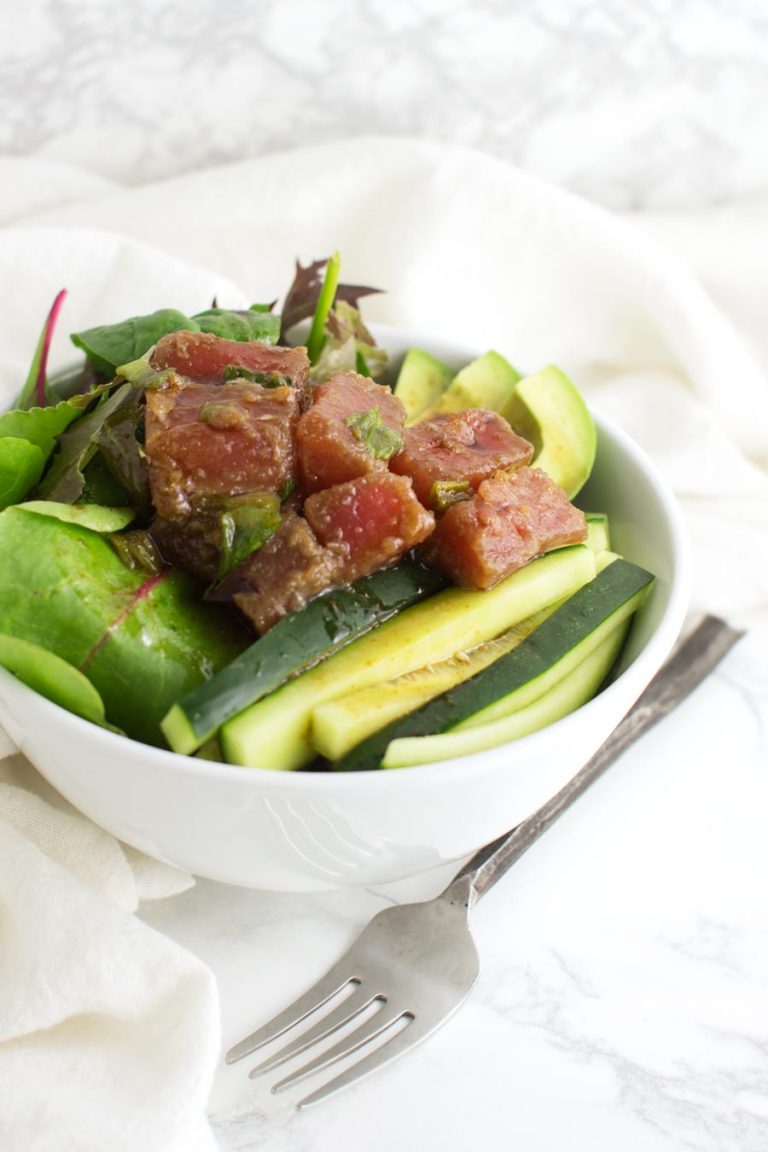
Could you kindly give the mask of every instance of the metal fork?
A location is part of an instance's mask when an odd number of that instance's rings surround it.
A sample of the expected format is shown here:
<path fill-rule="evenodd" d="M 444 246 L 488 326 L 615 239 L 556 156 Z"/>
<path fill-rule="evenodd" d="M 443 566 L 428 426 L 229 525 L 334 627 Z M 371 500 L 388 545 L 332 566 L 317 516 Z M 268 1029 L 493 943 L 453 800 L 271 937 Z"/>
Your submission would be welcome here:
<path fill-rule="evenodd" d="M 469 914 L 475 903 L 630 744 L 671 711 L 712 671 L 742 634 L 715 617 L 706 617 L 680 646 L 598 752 L 551 800 L 511 831 L 477 852 L 439 896 L 429 901 L 392 907 L 379 912 L 344 956 L 317 983 L 273 1019 L 233 1047 L 225 1058 L 230 1064 L 275 1041 L 327 1005 L 332 1010 L 250 1072 L 251 1078 L 269 1072 L 346 1028 L 341 1039 L 272 1087 L 275 1093 L 354 1055 L 360 1059 L 297 1104 L 303 1108 L 319 1102 L 398 1057 L 434 1033 L 464 1002 L 479 976 L 479 960 L 469 927 Z"/>

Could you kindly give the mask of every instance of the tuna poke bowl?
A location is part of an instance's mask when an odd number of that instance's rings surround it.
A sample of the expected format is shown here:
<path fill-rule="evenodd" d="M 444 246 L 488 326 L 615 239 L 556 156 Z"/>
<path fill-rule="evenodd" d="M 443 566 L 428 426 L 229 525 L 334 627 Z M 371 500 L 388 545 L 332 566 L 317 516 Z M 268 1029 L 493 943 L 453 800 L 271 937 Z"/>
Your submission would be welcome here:
<path fill-rule="evenodd" d="M 340 283 L 338 256 L 297 268 L 279 311 L 269 303 L 234 312 L 212 305 L 189 317 L 171 307 L 71 334 L 82 359 L 68 372 L 48 377 L 47 352 L 65 295 L 55 300 L 15 407 L 0 417 L 0 663 L 3 667 L 0 718 L 35 765 L 77 806 L 130 844 L 203 875 L 255 886 L 295 889 L 378 883 L 429 869 L 498 835 L 550 796 L 600 743 L 660 665 L 683 621 L 684 549 L 676 509 L 636 446 L 590 411 L 574 381 L 552 364 L 524 373 L 496 350 L 463 351 L 435 339 L 368 327 L 361 302 L 375 289 Z"/>

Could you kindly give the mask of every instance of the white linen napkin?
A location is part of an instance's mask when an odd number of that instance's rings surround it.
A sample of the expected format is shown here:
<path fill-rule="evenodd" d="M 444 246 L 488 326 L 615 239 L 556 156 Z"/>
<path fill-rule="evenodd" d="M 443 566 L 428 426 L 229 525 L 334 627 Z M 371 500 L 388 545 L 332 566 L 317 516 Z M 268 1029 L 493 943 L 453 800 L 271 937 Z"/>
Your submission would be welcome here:
<path fill-rule="evenodd" d="M 50 300 L 62 285 L 70 288 L 64 329 L 166 305 L 200 308 L 215 293 L 225 303 L 250 300 L 271 299 L 288 285 L 295 256 L 305 261 L 341 250 L 346 280 L 381 286 L 388 294 L 365 303 L 367 316 L 482 349 L 496 347 L 524 370 L 556 361 L 648 450 L 681 499 L 694 546 L 696 608 L 718 611 L 741 623 L 768 623 L 768 389 L 761 371 L 733 329 L 685 269 L 650 240 L 620 221 L 493 159 L 455 146 L 377 139 L 305 149 L 128 190 L 79 181 L 71 171 L 60 173 L 64 194 L 58 208 L 13 204 L 13 217 L 25 226 L 0 231 L 0 275 L 15 287 L 1 322 L 0 385 L 7 400 L 16 389 Z M 209 977 L 195 960 L 130 916 L 152 870 L 88 822 L 36 792 L 17 757 L 0 783 L 0 833 L 3 952 L 0 958 L 0 1128 L 12 1116 L 2 1149 L 88 1150 L 103 1147 L 144 1151 L 205 1148 L 210 1139 L 202 1117 L 217 1046 L 216 1001 Z M 101 229 L 152 242 L 166 254 L 154 254 Z M 35 187 L 36 161 L 30 159 L 16 174 Z M 207 277 L 177 261 L 184 256 L 216 270 Z M 153 870 L 155 895 L 171 877 Z"/>

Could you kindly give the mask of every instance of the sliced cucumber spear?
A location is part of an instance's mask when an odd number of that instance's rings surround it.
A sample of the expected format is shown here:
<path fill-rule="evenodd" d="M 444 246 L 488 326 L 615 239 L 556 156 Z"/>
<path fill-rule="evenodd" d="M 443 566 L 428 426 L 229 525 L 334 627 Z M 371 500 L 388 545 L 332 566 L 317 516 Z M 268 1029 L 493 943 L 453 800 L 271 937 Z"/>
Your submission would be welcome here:
<path fill-rule="evenodd" d="M 280 770 L 299 769 L 317 755 L 311 739 L 311 717 L 317 705 L 358 688 L 388 680 L 489 640 L 509 627 L 574 591 L 595 575 L 595 556 L 584 544 L 554 551 L 527 564 L 488 592 L 453 587 L 407 609 L 375 630 L 262 699 L 221 727 L 221 746 L 227 762 Z"/>
<path fill-rule="evenodd" d="M 497 637 L 466 651 L 461 651 L 448 658 L 417 669 L 391 680 L 355 690 L 341 697 L 326 701 L 314 709 L 312 715 L 312 741 L 317 751 L 328 760 L 338 760 L 370 734 L 476 674 L 515 647 L 554 611 L 557 605 L 553 604 L 510 628 Z"/>
<path fill-rule="evenodd" d="M 432 738 L 436 734 L 450 732 L 484 711 L 487 718 L 490 709 L 503 699 L 509 711 L 532 703 L 582 663 L 622 621 L 629 618 L 645 597 L 655 577 L 642 568 L 618 558 L 590 582 L 579 589 L 520 645 L 473 677 L 366 739 L 333 766 L 339 771 L 378 769 L 384 761 L 391 765 L 388 750 L 392 742 L 412 738 Z M 412 762 L 396 754 L 399 765 Z"/>
<path fill-rule="evenodd" d="M 444 587 L 445 582 L 439 575 L 416 564 L 404 563 L 359 580 L 354 586 L 331 591 L 311 601 L 304 609 L 288 615 L 217 674 L 181 699 L 166 715 L 160 726 L 173 751 L 189 754 L 201 746 L 226 722 L 297 674 L 349 644 L 402 609 Z"/>
<path fill-rule="evenodd" d="M 631 620 L 627 619 L 616 626 L 582 662 L 531 703 L 494 722 L 475 728 L 458 727 L 448 732 L 433 736 L 396 739 L 389 745 L 382 763 L 382 768 L 398 768 L 451 759 L 493 748 L 533 733 L 562 718 L 587 702 L 596 694 L 613 666 L 624 644 Z"/>

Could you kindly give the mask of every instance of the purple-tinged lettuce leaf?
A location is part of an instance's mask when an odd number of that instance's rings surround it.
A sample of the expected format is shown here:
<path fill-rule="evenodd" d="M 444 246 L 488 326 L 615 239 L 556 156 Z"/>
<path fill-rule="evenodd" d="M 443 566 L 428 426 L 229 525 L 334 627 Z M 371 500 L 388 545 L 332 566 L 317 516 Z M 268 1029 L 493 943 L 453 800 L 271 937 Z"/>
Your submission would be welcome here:
<path fill-rule="evenodd" d="M 59 449 L 36 494 L 41 498 L 66 503 L 75 503 L 82 497 L 85 486 L 84 470 L 99 448 L 95 438 L 108 418 L 118 411 L 122 405 L 129 405 L 134 399 L 134 388 L 129 382 L 118 386 L 111 395 L 104 393 L 94 409 L 85 415 L 59 437 Z"/>
<path fill-rule="evenodd" d="M 119 487 L 143 519 L 149 519 L 152 510 L 146 456 L 143 443 L 144 433 L 144 402 L 142 389 L 135 386 L 125 400 L 105 416 L 92 436 L 92 441 L 99 449 L 101 458 Z"/>
<path fill-rule="evenodd" d="M 0 514 L 0 632 L 44 647 L 81 672 L 95 687 L 104 702 L 107 720 L 134 738 L 150 743 L 162 743 L 159 722 L 175 701 L 209 677 L 247 646 L 249 638 L 226 610 L 200 602 L 197 583 L 180 572 L 167 569 L 152 575 L 125 567 L 104 536 L 79 526 L 13 507 Z"/>
<path fill-rule="evenodd" d="M 27 377 L 16 405 L 17 408 L 25 409 L 35 406 L 43 408 L 56 403 L 58 398 L 50 388 L 47 381 L 47 365 L 50 347 L 57 320 L 67 294 L 66 289 L 62 289 L 55 298 L 40 334 Z"/>
<path fill-rule="evenodd" d="M 312 317 L 315 312 L 324 281 L 324 274 L 328 262 L 327 258 L 312 262 L 304 268 L 297 259 L 295 277 L 286 295 L 282 311 L 282 321 L 279 341 L 284 341 L 288 331 L 301 321 Z M 335 297 L 336 301 L 343 301 L 356 308 L 361 297 L 379 293 L 383 290 L 371 287 L 339 283 L 336 288 Z"/>

